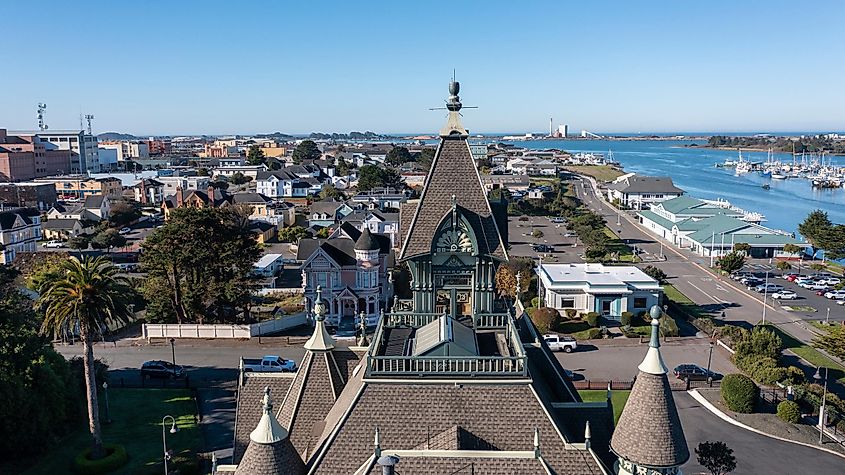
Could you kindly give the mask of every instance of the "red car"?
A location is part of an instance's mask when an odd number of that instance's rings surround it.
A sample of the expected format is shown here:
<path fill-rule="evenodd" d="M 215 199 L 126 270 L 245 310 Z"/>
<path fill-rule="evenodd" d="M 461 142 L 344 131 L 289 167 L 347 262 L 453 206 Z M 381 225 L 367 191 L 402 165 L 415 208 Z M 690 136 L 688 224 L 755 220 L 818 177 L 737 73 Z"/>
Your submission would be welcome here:
<path fill-rule="evenodd" d="M 796 274 L 791 274 L 786 277 L 786 280 L 790 282 L 793 282 L 800 276 Z"/>

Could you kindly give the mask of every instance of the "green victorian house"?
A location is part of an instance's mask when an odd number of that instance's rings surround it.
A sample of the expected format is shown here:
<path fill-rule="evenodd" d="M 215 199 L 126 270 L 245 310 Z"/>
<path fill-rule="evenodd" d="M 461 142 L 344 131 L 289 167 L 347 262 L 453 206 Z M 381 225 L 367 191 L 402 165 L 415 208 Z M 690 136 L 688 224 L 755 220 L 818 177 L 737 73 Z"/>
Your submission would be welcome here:
<path fill-rule="evenodd" d="M 401 249 L 400 261 L 407 262 L 412 276 L 413 299 L 411 305 L 415 312 L 447 314 L 453 318 L 495 312 L 495 273 L 499 262 L 508 260 L 506 203 L 489 203 L 467 142 L 468 132 L 461 123 L 459 112 L 462 106 L 458 97 L 459 87 L 457 82 L 451 82 L 447 107 L 450 117 L 440 134 L 441 139 L 419 201 L 404 203 L 400 210 Z"/>

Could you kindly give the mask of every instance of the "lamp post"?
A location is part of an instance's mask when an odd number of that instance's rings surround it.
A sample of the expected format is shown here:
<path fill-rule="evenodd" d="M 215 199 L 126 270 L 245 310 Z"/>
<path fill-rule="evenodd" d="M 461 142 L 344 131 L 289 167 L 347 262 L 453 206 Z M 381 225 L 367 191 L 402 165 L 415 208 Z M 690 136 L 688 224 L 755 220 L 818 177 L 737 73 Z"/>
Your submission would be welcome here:
<path fill-rule="evenodd" d="M 174 338 L 170 338 L 169 341 L 171 346 L 172 358 L 172 363 L 175 367 L 175 340 Z"/>
<path fill-rule="evenodd" d="M 110 413 L 108 393 L 108 383 L 104 381 L 102 385 L 104 390 L 105 410 L 105 423 L 108 424 L 112 422 L 110 418 Z"/>
<path fill-rule="evenodd" d="M 715 344 L 715 333 L 711 337 L 709 343 L 709 353 L 707 367 L 707 380 L 710 387 L 712 387 L 713 378 L 711 374 L 711 369 L 712 355 Z"/>
<path fill-rule="evenodd" d="M 168 473 L 168 460 L 170 459 L 170 455 L 168 452 L 166 442 L 166 434 L 165 430 L 166 424 L 166 420 L 169 418 L 172 422 L 171 427 L 168 433 L 174 434 L 179 431 L 174 417 L 170 415 L 165 415 L 162 419 L 162 440 L 164 452 L 164 471 L 165 475 L 169 474 Z"/>
<path fill-rule="evenodd" d="M 824 381 L 823 386 L 823 395 L 821 401 L 819 412 L 819 429 L 820 433 L 819 438 L 819 444 L 823 444 L 824 429 L 824 425 L 826 403 L 826 399 L 828 368 L 825 367 Z M 821 367 L 819 367 L 813 377 L 818 382 L 822 381 L 822 377 L 820 373 Z"/>

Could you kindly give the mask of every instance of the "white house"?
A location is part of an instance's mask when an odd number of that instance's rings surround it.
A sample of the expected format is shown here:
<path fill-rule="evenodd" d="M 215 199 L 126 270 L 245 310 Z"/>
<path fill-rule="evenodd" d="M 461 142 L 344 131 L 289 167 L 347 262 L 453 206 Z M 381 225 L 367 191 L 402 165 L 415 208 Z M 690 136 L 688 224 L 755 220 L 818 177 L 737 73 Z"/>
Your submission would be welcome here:
<path fill-rule="evenodd" d="M 642 270 L 633 266 L 607 266 L 591 263 L 563 264 L 544 264 L 539 267 L 540 292 L 545 306 L 557 309 L 561 314 L 567 309 L 573 309 L 580 313 L 596 312 L 612 319 L 619 319 L 623 312 L 639 313 L 647 310 L 653 305 L 659 304 L 662 291 L 659 282 L 645 274 Z"/>
<path fill-rule="evenodd" d="M 36 243 L 41 237 L 41 227 L 40 212 L 34 208 L 18 208 L 0 212 L 0 247 L 2 251 L 0 255 L 0 264 L 11 264 L 20 252 L 36 252 Z"/>
<path fill-rule="evenodd" d="M 674 185 L 671 177 L 665 176 L 642 176 L 631 173 L 621 176 L 608 186 L 608 198 L 611 202 L 616 200 L 626 207 L 636 209 L 648 209 L 654 203 L 665 201 L 684 195 L 684 191 Z"/>
<path fill-rule="evenodd" d="M 278 253 L 269 253 L 263 255 L 253 266 L 253 273 L 265 277 L 274 277 L 283 266 L 283 255 Z"/>
<path fill-rule="evenodd" d="M 257 173 L 256 180 L 257 192 L 271 198 L 303 198 L 307 197 L 311 185 L 301 180 L 299 176 L 283 168 L 282 170 L 266 171 Z"/>

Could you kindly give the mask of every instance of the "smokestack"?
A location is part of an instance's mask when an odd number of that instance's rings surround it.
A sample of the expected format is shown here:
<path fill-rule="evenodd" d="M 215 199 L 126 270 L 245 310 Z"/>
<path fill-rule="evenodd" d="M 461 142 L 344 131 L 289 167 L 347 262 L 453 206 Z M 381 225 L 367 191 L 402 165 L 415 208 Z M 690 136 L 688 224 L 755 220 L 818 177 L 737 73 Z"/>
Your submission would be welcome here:
<path fill-rule="evenodd" d="M 550 137 L 553 136 L 553 118 L 550 118 L 549 127 L 549 135 Z"/>
<path fill-rule="evenodd" d="M 387 455 L 381 457 L 377 460 L 377 464 L 381 466 L 383 475 L 395 475 L 395 465 L 399 463 L 400 460 L 398 456 L 394 455 Z"/>

